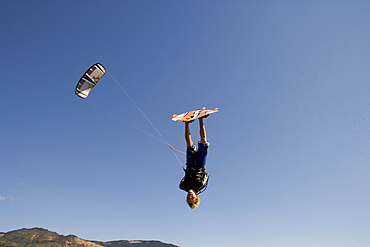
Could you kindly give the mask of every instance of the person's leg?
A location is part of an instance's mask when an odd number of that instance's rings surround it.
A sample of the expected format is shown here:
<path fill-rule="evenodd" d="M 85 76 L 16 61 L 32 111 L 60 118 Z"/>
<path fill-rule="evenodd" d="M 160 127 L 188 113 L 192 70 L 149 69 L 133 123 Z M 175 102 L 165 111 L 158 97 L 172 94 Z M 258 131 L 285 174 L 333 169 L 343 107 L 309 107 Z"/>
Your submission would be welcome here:
<path fill-rule="evenodd" d="M 206 129 L 203 121 L 203 118 L 199 118 L 199 123 L 200 139 L 200 143 L 204 144 L 208 144 L 207 143 Z"/>
<path fill-rule="evenodd" d="M 186 154 L 186 165 L 194 165 L 196 162 L 196 151 L 197 153 L 196 147 L 193 142 L 192 139 L 189 124 L 190 124 L 189 122 L 185 122 L 185 138 L 187 147 Z"/>
<path fill-rule="evenodd" d="M 192 140 L 189 124 L 190 124 L 189 122 L 185 122 L 185 138 L 187 146 L 188 147 L 193 147 L 194 145 L 194 144 Z"/>
<path fill-rule="evenodd" d="M 199 118 L 200 137 L 200 140 L 198 144 L 198 150 L 197 165 L 204 166 L 205 166 L 206 162 L 206 156 L 207 158 L 209 144 L 207 140 L 206 129 L 203 120 L 203 118 Z"/>

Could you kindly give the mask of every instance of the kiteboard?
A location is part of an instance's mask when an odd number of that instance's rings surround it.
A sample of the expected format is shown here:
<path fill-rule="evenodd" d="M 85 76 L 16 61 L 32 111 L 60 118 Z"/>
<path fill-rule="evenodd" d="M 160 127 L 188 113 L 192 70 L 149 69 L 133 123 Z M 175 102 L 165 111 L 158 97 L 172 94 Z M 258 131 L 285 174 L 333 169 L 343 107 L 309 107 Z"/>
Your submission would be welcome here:
<path fill-rule="evenodd" d="M 173 115 L 172 120 L 178 122 L 190 122 L 195 120 L 196 119 L 204 117 L 208 117 L 209 115 L 213 113 L 218 112 L 218 108 L 216 108 L 213 110 L 207 110 L 205 107 L 200 110 L 195 110 L 187 112 L 177 115 Z"/>

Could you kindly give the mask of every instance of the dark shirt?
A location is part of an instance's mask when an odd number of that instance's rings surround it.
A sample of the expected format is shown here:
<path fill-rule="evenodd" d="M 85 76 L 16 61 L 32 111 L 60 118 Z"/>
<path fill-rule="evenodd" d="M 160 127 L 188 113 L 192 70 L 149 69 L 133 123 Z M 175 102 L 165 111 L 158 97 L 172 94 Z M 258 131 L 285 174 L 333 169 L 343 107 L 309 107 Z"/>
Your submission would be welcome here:
<path fill-rule="evenodd" d="M 209 175 L 205 170 L 205 166 L 200 166 L 196 165 L 194 166 L 187 166 L 187 168 L 185 171 L 185 175 L 182 179 L 179 186 L 180 188 L 181 189 L 188 192 L 190 190 L 194 190 L 196 194 L 199 194 L 203 192 L 206 188 L 208 183 Z"/>

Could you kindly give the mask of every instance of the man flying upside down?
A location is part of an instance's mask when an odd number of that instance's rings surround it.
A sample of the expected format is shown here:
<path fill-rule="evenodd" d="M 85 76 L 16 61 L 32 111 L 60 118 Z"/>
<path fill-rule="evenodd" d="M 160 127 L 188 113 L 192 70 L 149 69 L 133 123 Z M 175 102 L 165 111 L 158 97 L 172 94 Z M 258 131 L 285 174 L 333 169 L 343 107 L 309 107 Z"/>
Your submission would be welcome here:
<path fill-rule="evenodd" d="M 198 143 L 198 147 L 195 146 L 192 140 L 189 126 L 190 122 L 185 122 L 185 138 L 187 146 L 186 157 L 186 164 L 185 175 L 182 179 L 179 186 L 181 189 L 187 192 L 187 202 L 190 208 L 195 209 L 199 205 L 200 201 L 199 194 L 203 192 L 206 188 L 208 183 L 209 175 L 205 170 L 206 157 L 208 152 L 209 142 L 207 142 L 206 131 L 203 121 L 203 118 L 199 118 L 200 137 L 200 141 Z"/>

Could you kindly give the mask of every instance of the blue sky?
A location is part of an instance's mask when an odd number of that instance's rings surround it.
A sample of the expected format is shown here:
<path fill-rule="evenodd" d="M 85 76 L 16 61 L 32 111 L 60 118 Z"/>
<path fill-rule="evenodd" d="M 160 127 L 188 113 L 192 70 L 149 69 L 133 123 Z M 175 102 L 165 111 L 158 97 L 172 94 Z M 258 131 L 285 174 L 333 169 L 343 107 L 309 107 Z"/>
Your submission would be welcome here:
<path fill-rule="evenodd" d="M 4 232 L 25 227 L 42 227 L 63 234 L 73 234 L 82 238 L 106 241 L 121 239 L 156 239 L 186 247 L 252 246 L 257 247 L 324 247 L 370 246 L 370 182 L 370 97 L 370 1 L 48 1 L 0 1 L 1 82 L 0 99 L 1 134 L 0 143 L 0 231 Z M 185 204 L 185 193 L 177 188 L 183 172 L 167 146 L 124 123 L 129 122 L 151 133 L 155 132 L 109 75 L 105 75 L 86 101 L 74 96 L 74 88 L 81 74 L 94 62 L 101 62 L 145 113 L 169 143 L 177 149 L 184 150 L 183 124 L 170 121 L 172 114 L 203 107 L 217 108 L 221 111 L 205 120 L 210 143 L 207 169 L 211 175 L 208 190 L 201 196 L 202 202 L 198 209 L 192 210 Z M 94 106 L 94 104 L 112 112 L 124 122 Z M 192 123 L 192 134 L 197 139 L 197 123 Z"/>

